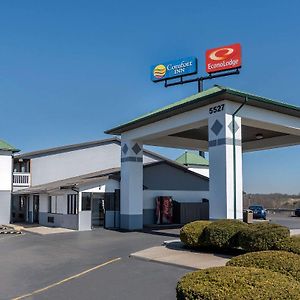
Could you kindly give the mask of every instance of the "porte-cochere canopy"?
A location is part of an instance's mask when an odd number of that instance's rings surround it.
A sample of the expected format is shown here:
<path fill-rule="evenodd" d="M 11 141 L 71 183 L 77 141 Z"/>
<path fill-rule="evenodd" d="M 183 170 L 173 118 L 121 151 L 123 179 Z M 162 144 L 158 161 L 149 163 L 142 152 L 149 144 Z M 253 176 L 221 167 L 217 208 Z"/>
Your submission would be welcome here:
<path fill-rule="evenodd" d="M 196 94 L 139 117 L 129 122 L 106 131 L 109 134 L 120 135 L 123 133 L 137 131 L 142 127 L 149 127 L 155 125 L 163 124 L 163 120 L 175 119 L 181 116 L 192 116 L 191 112 L 201 108 L 206 108 L 220 101 L 229 100 L 237 105 L 244 103 L 247 97 L 246 106 L 237 114 L 242 117 L 242 139 L 243 151 L 249 151 L 294 145 L 299 144 L 300 140 L 299 128 L 300 108 L 286 103 L 224 87 L 216 86 L 205 91 Z M 208 115 L 207 113 L 206 118 L 199 116 L 200 121 L 194 122 L 192 126 L 189 121 L 183 122 L 182 126 L 175 126 L 169 129 L 157 134 L 145 135 L 141 137 L 145 144 L 161 146 L 185 148 L 198 149 L 208 151 Z M 257 140 L 257 133 L 261 138 Z M 185 123 L 189 123 L 189 126 L 184 126 Z"/>
<path fill-rule="evenodd" d="M 300 145 L 300 108 L 292 105 L 225 87 L 216 86 L 181 100 L 135 119 L 127 123 L 106 131 L 107 134 L 121 135 L 123 145 L 130 149 L 130 145 L 137 145 L 142 149 L 143 145 L 150 145 L 188 149 L 195 149 L 209 152 L 210 162 L 210 188 L 209 192 L 210 210 L 211 219 L 226 218 L 242 218 L 242 198 L 243 194 L 242 175 L 242 152 L 247 152 L 296 145 Z M 123 225 L 125 229 L 132 229 L 141 228 L 141 223 L 138 216 L 142 214 L 142 182 L 141 162 L 139 157 L 140 153 L 133 151 L 122 153 L 122 172 L 124 176 L 121 182 L 121 222 L 122 220 L 122 204 L 124 219 Z"/>

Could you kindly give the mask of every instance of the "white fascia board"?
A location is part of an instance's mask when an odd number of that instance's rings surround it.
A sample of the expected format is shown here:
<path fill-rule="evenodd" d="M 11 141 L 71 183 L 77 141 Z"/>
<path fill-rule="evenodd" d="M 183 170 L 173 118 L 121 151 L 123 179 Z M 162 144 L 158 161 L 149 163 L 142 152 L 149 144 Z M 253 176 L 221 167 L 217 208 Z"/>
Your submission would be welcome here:
<path fill-rule="evenodd" d="M 289 134 L 300 136 L 300 118 L 295 117 L 284 114 L 255 107 L 247 105 L 240 110 L 238 114 L 242 119 L 242 124 L 244 125 L 271 130 L 284 133 Z"/>
<path fill-rule="evenodd" d="M 138 128 L 129 131 L 122 134 L 122 138 L 134 140 L 139 140 L 145 142 L 148 140 L 173 134 L 182 131 L 190 129 L 202 127 L 208 125 L 209 110 L 210 104 L 205 106 L 189 111 L 179 114 L 173 116 Z M 224 101 L 220 101 L 217 105 L 224 103 Z"/>

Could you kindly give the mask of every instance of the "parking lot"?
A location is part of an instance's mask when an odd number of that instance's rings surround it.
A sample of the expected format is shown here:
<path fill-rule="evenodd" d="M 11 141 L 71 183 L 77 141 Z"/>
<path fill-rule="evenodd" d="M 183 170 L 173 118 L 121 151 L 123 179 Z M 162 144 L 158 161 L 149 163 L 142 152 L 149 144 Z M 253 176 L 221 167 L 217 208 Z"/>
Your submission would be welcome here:
<path fill-rule="evenodd" d="M 44 236 L 27 233 L 17 236 L 8 236 L 0 240 L 1 255 L 0 260 L 0 300 L 11 299 L 175 299 L 175 287 L 178 279 L 190 270 L 178 267 L 170 266 L 129 258 L 131 253 L 157 245 L 168 239 L 174 239 L 174 234 L 159 235 L 155 234 L 134 232 L 128 233 L 123 233 L 98 229 L 93 231 L 56 234 Z M 89 272 L 81 274 L 87 270 Z"/>
<path fill-rule="evenodd" d="M 275 223 L 280 224 L 287 227 L 291 229 L 300 229 L 300 217 L 291 216 L 291 214 L 290 212 L 284 213 L 286 212 L 281 212 L 283 213 L 268 214 L 267 217 L 270 221 L 271 223 Z"/>
<path fill-rule="evenodd" d="M 190 269 L 135 259 L 128 257 L 131 253 L 159 245 L 164 241 L 178 238 L 179 229 L 167 230 L 152 232 L 133 232 L 125 233 L 101 229 L 85 232 L 75 232 L 45 235 L 26 233 L 19 235 L 9 235 L 1 236 L 0 243 L 1 254 L 0 259 L 0 300 L 14 299 L 96 299 L 175 299 L 175 289 L 178 279 L 191 270 Z M 277 223 L 287 226 L 292 229 L 300 229 L 300 218 L 290 216 L 283 214 L 273 214 L 268 216 L 272 223 Z"/>

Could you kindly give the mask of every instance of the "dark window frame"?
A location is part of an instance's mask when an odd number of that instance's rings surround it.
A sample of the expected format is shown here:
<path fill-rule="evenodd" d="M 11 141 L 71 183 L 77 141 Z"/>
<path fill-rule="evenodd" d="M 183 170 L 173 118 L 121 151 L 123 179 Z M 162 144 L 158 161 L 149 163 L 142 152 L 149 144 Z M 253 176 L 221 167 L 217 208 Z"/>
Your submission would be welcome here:
<path fill-rule="evenodd" d="M 68 194 L 67 197 L 67 214 L 71 214 L 73 215 L 77 214 L 77 210 L 78 196 L 77 194 Z"/>
<path fill-rule="evenodd" d="M 52 196 L 48 196 L 48 213 L 52 213 Z"/>

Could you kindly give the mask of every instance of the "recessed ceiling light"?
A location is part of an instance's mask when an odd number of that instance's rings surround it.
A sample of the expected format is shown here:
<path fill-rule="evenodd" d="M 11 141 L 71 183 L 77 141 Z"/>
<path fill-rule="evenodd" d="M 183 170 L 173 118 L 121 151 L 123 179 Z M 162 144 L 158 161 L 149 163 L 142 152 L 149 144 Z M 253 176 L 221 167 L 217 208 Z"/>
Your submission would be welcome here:
<path fill-rule="evenodd" d="M 258 140 L 263 139 L 263 134 L 258 133 L 260 134 L 256 134 L 256 139 Z"/>

